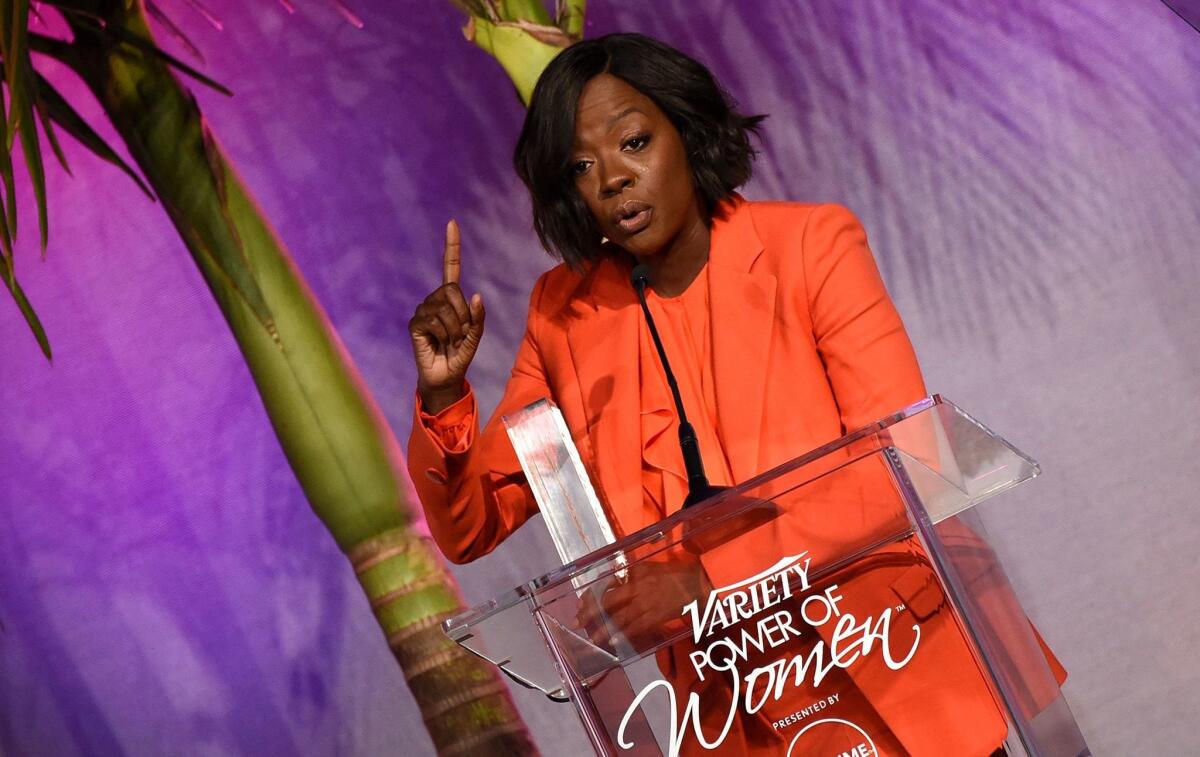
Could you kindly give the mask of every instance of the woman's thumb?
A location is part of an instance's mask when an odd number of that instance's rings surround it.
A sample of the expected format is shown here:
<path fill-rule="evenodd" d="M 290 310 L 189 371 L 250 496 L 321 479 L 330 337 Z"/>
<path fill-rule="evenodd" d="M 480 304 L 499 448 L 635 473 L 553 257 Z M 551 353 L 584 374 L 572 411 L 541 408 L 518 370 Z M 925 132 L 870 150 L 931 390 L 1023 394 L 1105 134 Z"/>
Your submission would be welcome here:
<path fill-rule="evenodd" d="M 475 327 L 482 327 L 485 316 L 485 310 L 482 299 L 481 294 L 475 293 L 472 297 L 469 305 L 472 322 Z"/>

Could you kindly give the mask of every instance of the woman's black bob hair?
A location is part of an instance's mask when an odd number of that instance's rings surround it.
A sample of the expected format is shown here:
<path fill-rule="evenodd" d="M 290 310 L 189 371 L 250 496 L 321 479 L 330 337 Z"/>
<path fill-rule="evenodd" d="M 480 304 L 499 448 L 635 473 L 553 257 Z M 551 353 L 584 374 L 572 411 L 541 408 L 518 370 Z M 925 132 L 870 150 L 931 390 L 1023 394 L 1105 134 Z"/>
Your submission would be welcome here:
<path fill-rule="evenodd" d="M 615 75 L 654 101 L 680 133 L 689 160 L 693 184 L 705 216 L 710 222 L 716 206 L 750 178 L 754 151 L 748 136 L 766 116 L 743 116 L 734 110 L 736 105 L 705 66 L 665 44 L 637 33 L 612 34 L 576 43 L 554 58 L 536 84 L 514 155 L 514 167 L 531 194 L 534 228 L 547 251 L 580 271 L 601 256 L 601 235 L 568 170 L 573 147 L 577 101 L 586 82 L 602 73 Z"/>

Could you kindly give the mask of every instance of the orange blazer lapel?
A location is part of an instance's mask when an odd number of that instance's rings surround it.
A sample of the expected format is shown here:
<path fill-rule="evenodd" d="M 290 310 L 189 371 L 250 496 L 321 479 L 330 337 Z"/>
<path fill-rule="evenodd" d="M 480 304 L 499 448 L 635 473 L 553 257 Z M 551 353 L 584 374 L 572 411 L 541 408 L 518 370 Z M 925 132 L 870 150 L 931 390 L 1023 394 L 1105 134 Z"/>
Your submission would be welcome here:
<path fill-rule="evenodd" d="M 754 226 L 749 203 L 737 194 L 723 206 L 725 214 L 714 218 L 710 245 L 709 276 L 713 370 L 720 438 L 737 484 L 760 473 L 760 443 L 770 351 L 775 327 L 776 277 L 770 274 L 751 270 L 764 249 Z"/>
<path fill-rule="evenodd" d="M 595 481 L 615 520 L 614 527 L 622 534 L 631 533 L 644 525 L 640 446 L 641 438 L 638 362 L 640 311 L 636 295 L 622 265 L 609 257 L 596 264 L 588 274 L 583 287 L 588 295 L 575 299 L 566 329 L 566 336 L 583 403 L 591 446 Z"/>

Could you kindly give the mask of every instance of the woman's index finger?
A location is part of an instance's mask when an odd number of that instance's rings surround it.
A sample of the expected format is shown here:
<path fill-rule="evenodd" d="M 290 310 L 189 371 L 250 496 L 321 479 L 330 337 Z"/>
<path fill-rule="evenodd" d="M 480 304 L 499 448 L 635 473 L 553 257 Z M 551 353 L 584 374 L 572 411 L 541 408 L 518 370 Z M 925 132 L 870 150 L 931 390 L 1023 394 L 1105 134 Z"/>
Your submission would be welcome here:
<path fill-rule="evenodd" d="M 443 259 L 443 284 L 458 284 L 461 270 L 461 242 L 460 231 L 455 220 L 451 219 L 448 223 L 446 229 L 446 235 Z"/>

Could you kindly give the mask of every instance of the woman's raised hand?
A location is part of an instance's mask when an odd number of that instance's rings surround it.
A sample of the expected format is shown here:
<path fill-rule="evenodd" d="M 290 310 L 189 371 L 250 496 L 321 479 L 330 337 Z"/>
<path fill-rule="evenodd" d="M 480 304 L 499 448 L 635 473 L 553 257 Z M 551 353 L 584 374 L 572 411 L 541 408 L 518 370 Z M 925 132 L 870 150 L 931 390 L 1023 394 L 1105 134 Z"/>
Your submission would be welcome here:
<path fill-rule="evenodd" d="M 443 282 L 416 309 L 409 326 L 418 377 L 417 387 L 425 413 L 437 413 L 465 395 L 465 372 L 477 350 L 483 333 L 485 312 L 480 294 L 475 294 L 468 305 L 459 286 L 461 266 L 461 240 L 458 225 L 452 218 L 447 225 L 443 261 Z"/>

